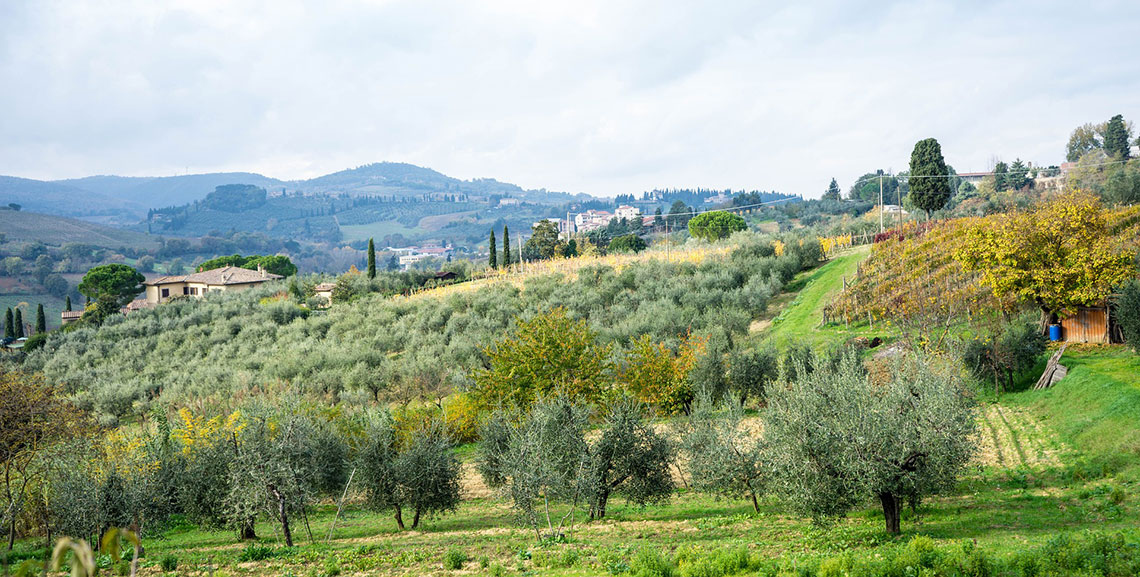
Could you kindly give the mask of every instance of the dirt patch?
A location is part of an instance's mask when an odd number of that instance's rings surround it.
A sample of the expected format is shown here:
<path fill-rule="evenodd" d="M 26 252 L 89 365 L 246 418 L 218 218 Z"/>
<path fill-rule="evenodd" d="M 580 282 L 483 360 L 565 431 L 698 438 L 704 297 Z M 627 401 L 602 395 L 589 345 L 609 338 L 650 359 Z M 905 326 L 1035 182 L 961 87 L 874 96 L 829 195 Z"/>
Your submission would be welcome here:
<path fill-rule="evenodd" d="M 494 491 L 486 485 L 481 476 L 478 472 L 475 463 L 470 462 L 466 462 L 461 464 L 461 479 L 460 481 L 462 494 L 465 499 L 479 499 L 490 498 L 494 496 Z"/>

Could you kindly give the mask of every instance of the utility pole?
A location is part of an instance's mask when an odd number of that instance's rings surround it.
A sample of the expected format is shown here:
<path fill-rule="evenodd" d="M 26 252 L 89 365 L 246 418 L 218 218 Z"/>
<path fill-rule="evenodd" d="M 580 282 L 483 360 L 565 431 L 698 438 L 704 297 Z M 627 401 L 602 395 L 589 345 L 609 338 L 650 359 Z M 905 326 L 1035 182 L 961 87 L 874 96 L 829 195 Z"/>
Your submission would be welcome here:
<path fill-rule="evenodd" d="M 884 232 L 883 215 L 885 208 L 883 201 L 883 175 L 881 174 L 879 175 L 880 193 L 880 233 Z"/>

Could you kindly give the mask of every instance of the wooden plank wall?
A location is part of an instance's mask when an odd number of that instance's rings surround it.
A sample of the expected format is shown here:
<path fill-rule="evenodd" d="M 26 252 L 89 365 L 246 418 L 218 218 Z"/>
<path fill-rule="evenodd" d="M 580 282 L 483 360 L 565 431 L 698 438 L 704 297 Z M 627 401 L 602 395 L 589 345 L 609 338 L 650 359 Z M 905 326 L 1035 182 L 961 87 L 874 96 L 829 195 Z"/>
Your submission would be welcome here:
<path fill-rule="evenodd" d="M 1065 342 L 1074 343 L 1109 343 L 1108 318 L 1107 311 L 1102 308 L 1080 308 L 1074 316 L 1062 320 L 1063 338 Z"/>

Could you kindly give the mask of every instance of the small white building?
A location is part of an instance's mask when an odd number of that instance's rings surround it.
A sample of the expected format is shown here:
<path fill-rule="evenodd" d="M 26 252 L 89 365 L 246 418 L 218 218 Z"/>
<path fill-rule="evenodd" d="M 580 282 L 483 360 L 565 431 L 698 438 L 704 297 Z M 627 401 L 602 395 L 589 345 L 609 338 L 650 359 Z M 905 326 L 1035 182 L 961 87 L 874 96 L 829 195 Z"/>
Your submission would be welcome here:
<path fill-rule="evenodd" d="M 641 216 L 641 212 L 640 208 L 625 205 L 621 205 L 616 210 L 614 216 L 619 219 L 626 219 L 631 221 Z"/>

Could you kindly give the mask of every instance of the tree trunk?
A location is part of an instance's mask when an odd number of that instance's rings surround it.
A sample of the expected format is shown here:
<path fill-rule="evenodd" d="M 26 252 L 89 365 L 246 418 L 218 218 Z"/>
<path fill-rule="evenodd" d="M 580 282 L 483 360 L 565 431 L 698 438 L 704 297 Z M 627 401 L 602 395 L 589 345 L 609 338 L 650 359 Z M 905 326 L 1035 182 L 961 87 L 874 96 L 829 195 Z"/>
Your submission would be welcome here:
<path fill-rule="evenodd" d="M 752 504 L 755 512 L 759 513 L 759 509 L 757 496 L 755 490 L 750 488 L 749 491 L 751 499 Z"/>
<path fill-rule="evenodd" d="M 401 531 L 405 529 L 405 526 L 402 517 L 402 511 L 400 506 L 395 506 L 395 518 L 398 527 Z"/>
<path fill-rule="evenodd" d="M 257 538 L 255 531 L 254 521 L 252 519 L 244 521 L 240 529 L 239 536 L 241 540 L 256 540 Z"/>
<path fill-rule="evenodd" d="M 9 532 L 8 547 L 8 551 L 12 551 L 14 547 L 15 536 L 16 526 L 16 514 L 14 510 L 11 517 L 9 524 Z"/>
<path fill-rule="evenodd" d="M 606 509 L 609 493 L 608 491 L 604 491 L 598 494 L 595 504 L 591 506 L 589 515 L 591 520 L 604 518 L 606 514 Z"/>
<path fill-rule="evenodd" d="M 421 511 L 419 507 L 414 510 L 413 521 L 411 527 L 413 530 L 417 529 L 420 522 L 421 515 Z"/>
<path fill-rule="evenodd" d="M 278 511 L 287 548 L 294 546 L 290 529 L 287 512 L 286 501 L 284 496 L 275 486 L 270 485 L 269 489 L 277 499 L 278 503 Z"/>
<path fill-rule="evenodd" d="M 891 534 L 896 534 L 900 533 L 901 508 L 902 502 L 896 495 L 888 492 L 882 492 L 879 496 L 883 509 L 885 520 L 886 531 Z"/>

